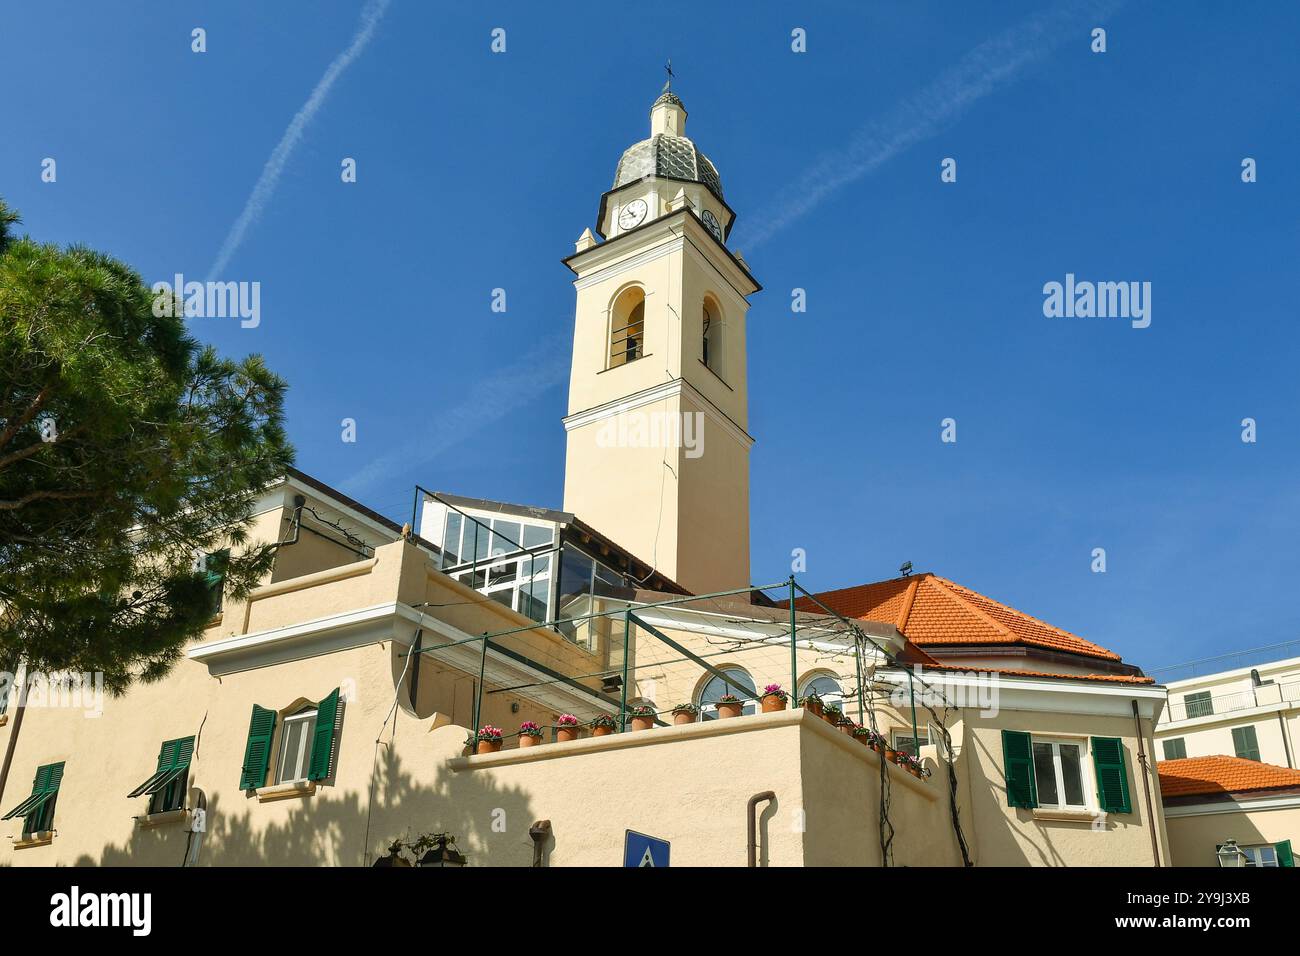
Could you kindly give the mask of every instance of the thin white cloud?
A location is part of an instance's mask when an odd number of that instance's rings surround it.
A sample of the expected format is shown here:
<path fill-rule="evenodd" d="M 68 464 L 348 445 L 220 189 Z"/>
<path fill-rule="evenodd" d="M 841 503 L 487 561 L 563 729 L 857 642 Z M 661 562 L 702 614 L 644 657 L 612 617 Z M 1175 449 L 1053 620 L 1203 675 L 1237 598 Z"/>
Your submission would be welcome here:
<path fill-rule="evenodd" d="M 324 103 L 335 82 L 368 45 L 391 0 L 368 0 L 360 15 L 359 26 L 349 46 L 332 61 L 304 104 L 295 115 L 265 165 L 240 215 L 231 228 L 208 274 L 209 281 L 219 277 L 243 241 L 249 229 L 261 215 L 276 189 L 284 168 L 307 128 Z"/>
<path fill-rule="evenodd" d="M 1011 83 L 1028 66 L 1042 59 L 1067 40 L 1089 49 L 1091 28 L 1105 25 L 1103 21 L 1120 6 L 1120 2 L 1080 2 L 1074 0 L 1033 15 L 969 51 L 964 57 L 883 117 L 862 127 L 846 146 L 823 155 L 775 199 L 772 208 L 756 217 L 755 222 L 743 231 L 739 246 L 751 251 L 812 210 L 841 188 L 871 173 L 903 151 L 943 130 L 975 103 Z"/>
<path fill-rule="evenodd" d="M 539 341 L 516 361 L 483 378 L 457 403 L 444 403 L 445 394 L 431 394 L 427 405 L 419 410 L 413 420 L 426 422 L 426 428 L 374 460 L 342 483 L 342 490 L 359 495 L 393 474 L 415 474 L 426 464 L 462 442 L 481 433 L 486 426 L 535 401 L 541 393 L 563 382 L 569 375 L 570 363 L 566 337 L 553 335 Z"/>

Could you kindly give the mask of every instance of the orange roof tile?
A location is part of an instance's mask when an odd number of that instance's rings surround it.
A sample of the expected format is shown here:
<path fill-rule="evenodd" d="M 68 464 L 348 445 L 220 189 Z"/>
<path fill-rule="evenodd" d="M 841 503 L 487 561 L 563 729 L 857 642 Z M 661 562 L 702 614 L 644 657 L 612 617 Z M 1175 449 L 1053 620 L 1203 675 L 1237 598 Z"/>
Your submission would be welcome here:
<path fill-rule="evenodd" d="M 1187 758 L 1157 762 L 1162 797 L 1239 793 L 1300 787 L 1300 771 L 1236 757 L 1218 755 L 1206 757 Z"/>
<path fill-rule="evenodd" d="M 820 593 L 816 599 L 845 616 L 893 623 L 900 632 L 917 645 L 1028 645 L 1120 662 L 1120 656 L 1100 646 L 934 574 L 922 574 Z M 812 599 L 805 597 L 795 601 L 798 610 L 815 611 L 820 610 Z"/>

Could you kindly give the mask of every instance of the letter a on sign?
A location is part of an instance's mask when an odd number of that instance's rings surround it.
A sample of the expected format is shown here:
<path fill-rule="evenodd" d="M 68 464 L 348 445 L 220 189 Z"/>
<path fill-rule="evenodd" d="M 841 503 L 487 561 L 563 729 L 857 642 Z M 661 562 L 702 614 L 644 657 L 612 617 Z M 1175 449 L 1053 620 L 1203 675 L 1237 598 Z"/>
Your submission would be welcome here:
<path fill-rule="evenodd" d="M 657 838 L 628 829 L 625 836 L 624 868 L 640 868 L 645 867 L 660 868 L 669 866 L 670 846 L 668 841 Z"/>

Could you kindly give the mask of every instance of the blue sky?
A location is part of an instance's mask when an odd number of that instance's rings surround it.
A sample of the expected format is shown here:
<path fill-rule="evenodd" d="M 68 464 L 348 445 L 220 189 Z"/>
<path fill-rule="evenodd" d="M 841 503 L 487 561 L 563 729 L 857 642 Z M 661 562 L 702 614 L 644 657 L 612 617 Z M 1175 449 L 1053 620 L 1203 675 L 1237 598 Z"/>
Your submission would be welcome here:
<path fill-rule="evenodd" d="M 573 290 L 561 259 L 592 220 L 622 149 L 647 134 L 647 112 L 671 55 L 694 141 L 716 162 L 738 221 L 731 238 L 764 286 L 748 315 L 754 579 L 784 579 L 793 547 L 807 549 L 809 582 L 822 589 L 891 577 L 906 559 L 1106 645 L 1147 667 L 1300 637 L 1295 598 L 1300 552 L 1297 277 L 1300 242 L 1298 5 L 1282 3 L 1070 4 L 1042 16 L 1040 4 L 888 3 L 736 4 L 439 4 L 392 0 L 365 46 L 331 85 L 221 277 L 262 283 L 261 326 L 196 318 L 194 332 L 229 353 L 259 352 L 289 381 L 288 422 L 302 468 L 400 520 L 409 510 L 413 485 L 519 502 L 560 505 Z M 206 277 L 287 126 L 358 29 L 361 3 L 47 2 L 0 13 L 0 49 L 11 81 L 0 105 L 0 192 L 40 240 L 89 243 L 129 262 L 148 280 Z M 1119 319 L 1044 318 L 1042 286 L 1065 277 L 1152 283 L 1152 326 L 1140 330 Z M 358 183 L 340 183 L 342 157 L 358 159 Z M 1089 51 L 1091 27 L 1107 29 L 1107 53 Z M 1258 183 L 1241 183 L 1242 157 L 1258 160 Z M 205 27 L 209 52 L 191 53 L 190 30 Z M 958 160 L 957 183 L 939 182 L 944 157 Z M 494 287 L 507 289 L 508 313 L 489 311 Z M 790 312 L 792 288 L 807 289 L 808 312 Z M 57 159 L 57 183 L 40 182 L 42 158 Z M 943 418 L 957 419 L 957 443 L 939 441 Z M 357 443 L 340 441 L 342 418 L 357 419 Z M 489 52 L 492 28 L 506 29 L 506 53 Z M 1240 421 L 1257 419 L 1258 442 L 1242 443 Z M 790 51 L 792 28 L 807 30 L 807 53 Z M 1106 548 L 1107 573 L 1089 570 L 1095 547 Z"/>

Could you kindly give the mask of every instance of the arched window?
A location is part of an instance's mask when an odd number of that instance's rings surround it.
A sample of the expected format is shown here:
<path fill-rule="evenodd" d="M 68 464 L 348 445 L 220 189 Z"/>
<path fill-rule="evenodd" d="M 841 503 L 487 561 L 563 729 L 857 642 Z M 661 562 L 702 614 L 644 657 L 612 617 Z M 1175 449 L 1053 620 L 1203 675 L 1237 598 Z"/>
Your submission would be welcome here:
<path fill-rule="evenodd" d="M 644 353 L 644 332 L 645 294 L 642 289 L 634 287 L 627 290 L 617 299 L 611 312 L 609 359 L 608 367 L 613 368 L 627 363 L 641 357 Z"/>
<path fill-rule="evenodd" d="M 825 704 L 836 704 L 843 707 L 843 690 L 837 678 L 828 674 L 822 673 L 805 678 L 799 689 L 798 696 L 801 698 L 813 692 L 821 697 Z"/>
<path fill-rule="evenodd" d="M 726 681 L 714 675 L 700 690 L 698 700 L 701 720 L 717 719 L 717 701 L 726 694 L 732 694 L 740 698 L 744 703 L 742 713 L 748 715 L 756 712 L 758 706 L 752 696 L 755 692 L 755 686 L 752 679 L 744 669 L 735 666 L 718 668 L 726 677 Z"/>
<path fill-rule="evenodd" d="M 723 325 L 720 312 L 715 302 L 706 298 L 702 311 L 702 362 L 721 376 L 723 354 L 722 341 Z"/>

